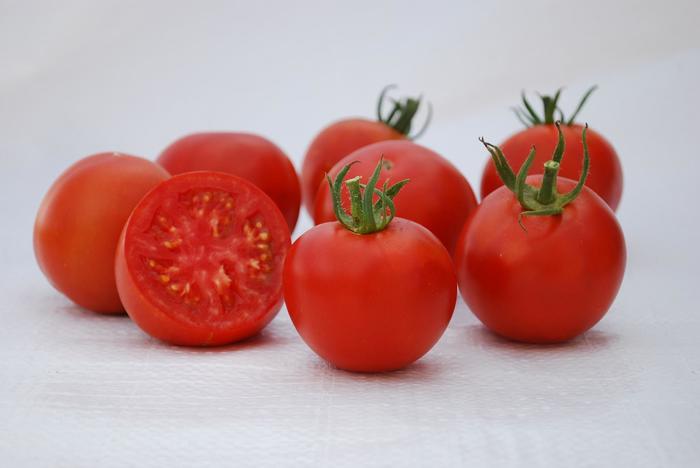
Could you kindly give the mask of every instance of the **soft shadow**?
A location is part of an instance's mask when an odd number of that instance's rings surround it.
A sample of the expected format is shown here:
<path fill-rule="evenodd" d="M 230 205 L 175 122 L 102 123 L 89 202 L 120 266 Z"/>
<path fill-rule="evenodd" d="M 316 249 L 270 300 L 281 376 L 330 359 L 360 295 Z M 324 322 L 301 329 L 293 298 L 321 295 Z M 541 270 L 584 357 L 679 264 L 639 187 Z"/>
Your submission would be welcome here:
<path fill-rule="evenodd" d="M 618 335 L 608 332 L 595 329 L 590 330 L 572 340 L 561 343 L 541 344 L 534 344 L 521 342 L 508 339 L 497 334 L 480 324 L 473 324 L 466 327 L 466 333 L 470 341 L 478 344 L 483 348 L 488 348 L 498 351 L 502 351 L 511 354 L 515 352 L 529 354 L 566 353 L 593 352 L 607 348 L 619 339 Z"/>
<path fill-rule="evenodd" d="M 325 374 L 332 373 L 334 377 L 341 380 L 371 382 L 398 382 L 423 381 L 436 378 L 442 371 L 443 366 L 440 363 L 438 359 L 425 356 L 417 361 L 401 369 L 392 371 L 378 372 L 360 372 L 347 370 L 336 367 L 314 354 L 312 366 L 317 370 Z"/>
<path fill-rule="evenodd" d="M 254 349 L 266 346 L 277 346 L 284 345 L 288 339 L 273 332 L 264 330 L 253 336 L 233 343 L 217 346 L 182 346 L 166 343 L 150 337 L 144 337 L 149 341 L 152 346 L 167 349 L 181 353 L 202 354 L 237 352 Z"/>

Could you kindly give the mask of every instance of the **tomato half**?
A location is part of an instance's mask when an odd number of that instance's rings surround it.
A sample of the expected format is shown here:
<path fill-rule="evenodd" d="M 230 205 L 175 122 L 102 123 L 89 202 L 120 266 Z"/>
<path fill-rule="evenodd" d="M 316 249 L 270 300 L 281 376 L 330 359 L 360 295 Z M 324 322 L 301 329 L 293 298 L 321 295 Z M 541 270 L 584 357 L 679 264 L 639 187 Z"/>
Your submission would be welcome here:
<path fill-rule="evenodd" d="M 203 170 L 224 172 L 244 178 L 252 182 L 266 193 L 275 202 L 285 218 L 290 230 L 294 230 L 298 217 L 301 199 L 299 180 L 293 165 L 285 153 L 277 146 L 267 139 L 254 134 L 226 132 L 195 133 L 174 142 L 159 155 L 157 162 L 174 175 L 186 172 Z"/>
<path fill-rule="evenodd" d="M 594 326 L 606 313 L 618 292 L 624 273 L 626 258 L 625 242 L 620 226 L 608 205 L 586 186 L 576 199 L 564 208 L 562 214 L 554 216 L 522 216 L 523 227 L 518 222 L 522 207 L 512 192 L 503 186 L 487 196 L 465 226 L 459 242 L 455 259 L 462 296 L 473 313 L 492 331 L 510 339 L 534 343 L 551 343 L 569 340 Z M 566 193 L 576 185 L 572 180 L 558 178 L 557 185 L 559 193 Z M 527 182 L 537 187 L 541 186 L 542 176 L 536 175 L 527 178 Z"/>
<path fill-rule="evenodd" d="M 382 141 L 404 139 L 406 136 L 383 122 L 357 118 L 359 119 L 347 119 L 336 122 L 322 130 L 311 143 L 304 157 L 301 174 L 301 183 L 304 202 L 309 214 L 313 216 L 313 208 L 316 195 L 320 185 L 325 179 L 325 174 L 330 171 L 336 163 L 354 151 L 368 145 Z"/>
<path fill-rule="evenodd" d="M 360 175 L 367 181 L 380 158 L 384 156 L 384 164 L 379 187 L 387 178 L 394 182 L 404 179 L 412 181 L 396 196 L 396 215 L 416 222 L 428 228 L 445 246 L 452 253 L 464 222 L 477 205 L 476 199 L 470 185 L 463 175 L 448 161 L 433 151 L 410 141 L 405 140 L 381 142 L 366 146 L 342 159 L 328 173 L 333 179 L 346 164 L 357 160 L 348 173 L 349 178 Z M 313 217 L 316 224 L 335 220 L 329 186 L 325 182 L 318 190 Z M 349 203 L 347 191 L 342 193 L 345 206 Z"/>
<path fill-rule="evenodd" d="M 282 305 L 282 265 L 290 243 L 289 229 L 281 213 L 273 201 L 252 183 L 230 174 L 202 171 L 178 175 L 159 185 L 141 200 L 125 225 L 116 253 L 116 276 L 120 297 L 130 317 L 147 333 L 166 342 L 181 345 L 220 345 L 252 336 L 263 328 L 276 314 Z"/>
<path fill-rule="evenodd" d="M 424 355 L 439 339 L 450 321 L 456 300 L 456 279 L 449 254 L 431 232 L 416 223 L 396 217 L 384 230 L 371 234 L 357 235 L 336 222 L 320 224 L 305 233 L 294 243 L 285 263 L 284 277 L 286 306 L 296 329 L 307 344 L 320 356 L 341 369 L 364 372 L 379 372 L 402 368 Z"/>
<path fill-rule="evenodd" d="M 55 181 L 42 201 L 35 221 L 33 243 L 37 261 L 42 271 L 54 287 L 80 306 L 97 312 L 108 313 L 123 312 L 116 286 L 114 274 L 114 255 L 120 233 L 132 209 L 148 190 L 170 176 L 161 166 L 142 158 L 116 153 L 103 153 L 86 157 L 70 167 Z"/>

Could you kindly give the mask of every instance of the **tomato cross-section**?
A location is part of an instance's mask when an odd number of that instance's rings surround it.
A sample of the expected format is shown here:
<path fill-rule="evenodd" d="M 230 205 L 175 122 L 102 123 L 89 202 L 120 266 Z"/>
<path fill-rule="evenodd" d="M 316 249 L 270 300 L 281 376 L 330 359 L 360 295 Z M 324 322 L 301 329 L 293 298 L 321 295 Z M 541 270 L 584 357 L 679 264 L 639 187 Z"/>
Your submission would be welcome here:
<path fill-rule="evenodd" d="M 272 200 L 250 182 L 235 176 L 214 172 L 192 172 L 176 176 L 154 189 L 136 207 L 125 227 L 117 252 L 116 273 L 120 296 L 131 318 L 150 335 L 171 343 L 185 345 L 218 345 L 246 338 L 258 332 L 275 316 L 282 304 L 282 285 L 281 268 L 290 243 L 289 231 L 284 218 Z"/>

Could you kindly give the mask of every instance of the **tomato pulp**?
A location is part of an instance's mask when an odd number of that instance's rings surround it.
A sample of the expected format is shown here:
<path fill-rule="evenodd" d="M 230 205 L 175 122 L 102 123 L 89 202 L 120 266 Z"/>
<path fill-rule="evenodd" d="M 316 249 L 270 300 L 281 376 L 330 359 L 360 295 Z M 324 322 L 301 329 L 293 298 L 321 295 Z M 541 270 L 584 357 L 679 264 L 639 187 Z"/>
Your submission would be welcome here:
<path fill-rule="evenodd" d="M 346 164 L 356 161 L 348 173 L 348 177 L 363 176 L 364 180 L 368 180 L 380 157 L 384 157 L 382 176 L 379 186 L 387 179 L 395 182 L 404 179 L 410 179 L 410 183 L 396 196 L 396 215 L 416 222 L 428 228 L 445 246 L 452 254 L 464 222 L 477 205 L 476 199 L 469 183 L 459 171 L 448 161 L 433 151 L 409 141 L 388 141 L 366 146 L 344 158 L 331 169 L 329 175 L 334 179 Z M 336 219 L 328 183 L 322 185 L 318 191 L 314 213 L 314 222 L 318 224 Z M 348 192 L 344 190 L 342 194 L 345 207 L 349 204 Z"/>
<path fill-rule="evenodd" d="M 101 153 L 84 158 L 70 167 L 55 181 L 42 201 L 35 222 L 33 239 L 35 256 L 42 271 L 54 287 L 78 305 L 97 312 L 106 313 L 122 313 L 123 309 L 117 290 L 114 273 L 114 255 L 121 230 L 134 207 L 147 191 L 170 176 L 163 168 L 152 162 L 142 158 L 116 153 Z"/>
<path fill-rule="evenodd" d="M 508 187 L 501 187 L 486 197 L 465 226 L 459 242 L 456 257 L 456 265 L 461 294 L 472 312 L 493 332 L 514 340 L 535 343 L 553 343 L 569 340 L 591 328 L 604 316 L 614 299 L 622 282 L 626 259 L 625 243 L 621 229 L 613 213 L 605 202 L 586 186 L 576 199 L 564 208 L 562 214 L 554 216 L 522 216 L 522 227 L 518 220 L 523 208 Z M 560 177 L 556 182 L 559 193 L 569 192 L 576 183 Z M 537 187 L 541 186 L 542 176 L 527 177 L 527 182 Z"/>
<path fill-rule="evenodd" d="M 586 185 L 604 199 L 614 212 L 617 208 L 622 197 L 623 181 L 622 168 L 617 154 L 612 146 L 601 134 L 589 129 L 587 137 L 590 155 L 591 170 L 586 181 Z M 554 124 L 534 125 L 509 137 L 500 147 L 512 168 L 516 170 L 521 167 L 533 145 L 537 148 L 536 155 L 531 167 L 533 174 L 542 173 L 545 162 L 551 157 L 557 142 L 557 130 Z M 581 140 L 582 125 L 561 125 L 566 147 L 565 156 L 562 161 L 559 172 L 562 177 L 577 180 L 582 169 L 583 151 Z M 490 193 L 503 185 L 494 166 L 489 159 L 484 169 L 481 184 L 481 194 L 482 200 Z"/>
<path fill-rule="evenodd" d="M 286 154 L 272 142 L 260 136 L 246 133 L 222 132 L 192 134 L 177 140 L 162 152 L 156 161 L 174 175 L 186 172 L 205 170 L 225 172 L 249 180 L 261 189 L 275 202 L 285 218 L 290 230 L 293 231 L 298 218 L 301 197 L 299 181 L 295 169 Z"/>
<path fill-rule="evenodd" d="M 415 361 L 431 349 L 444 332 L 452 315 L 456 299 L 456 279 L 450 256 L 444 247 L 426 228 L 408 220 L 396 218 L 383 231 L 359 236 L 336 222 L 320 224 L 303 234 L 291 248 L 284 268 L 285 298 L 290 317 L 301 337 L 317 354 L 339 368 L 352 371 L 377 372 L 399 369 Z"/>
<path fill-rule="evenodd" d="M 174 177 L 158 186 L 141 200 L 125 225 L 116 253 L 116 274 L 119 293 L 129 316 L 148 334 L 167 342 L 180 345 L 220 345 L 252 336 L 263 328 L 275 315 L 282 305 L 282 265 L 290 243 L 289 230 L 283 216 L 273 201 L 253 184 L 239 177 L 217 172 L 202 171 L 185 173 Z"/>

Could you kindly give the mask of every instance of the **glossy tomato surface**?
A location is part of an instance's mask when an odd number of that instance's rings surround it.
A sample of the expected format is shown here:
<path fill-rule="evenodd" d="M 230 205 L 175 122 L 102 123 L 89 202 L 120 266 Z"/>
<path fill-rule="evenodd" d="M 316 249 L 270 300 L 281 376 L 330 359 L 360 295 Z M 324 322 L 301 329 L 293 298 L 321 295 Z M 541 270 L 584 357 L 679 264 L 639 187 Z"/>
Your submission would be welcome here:
<path fill-rule="evenodd" d="M 148 190 L 170 176 L 161 166 L 142 158 L 116 153 L 103 153 L 86 157 L 70 167 L 55 181 L 42 201 L 35 221 L 33 241 L 36 258 L 42 271 L 54 287 L 80 306 L 97 312 L 108 313 L 124 312 L 117 291 L 114 274 L 114 255 L 120 233 L 132 209 Z"/>
<path fill-rule="evenodd" d="M 265 138 L 254 134 L 226 132 L 195 133 L 177 140 L 162 152 L 156 161 L 174 175 L 186 172 L 206 170 L 225 172 L 249 180 L 265 192 L 277 205 L 287 221 L 290 231 L 294 230 L 298 217 L 301 198 L 299 181 L 295 170 L 290 160 L 280 148 Z"/>
<path fill-rule="evenodd" d="M 590 171 L 585 184 L 597 193 L 615 211 L 619 205 L 622 196 L 623 182 L 622 168 L 617 154 L 611 144 L 600 134 L 589 128 L 587 132 L 587 140 L 590 156 Z M 558 135 L 555 125 L 536 125 L 513 135 L 499 146 L 513 169 L 516 173 L 529 153 L 533 144 L 536 148 L 536 156 L 531 167 L 531 174 L 542 173 L 545 162 L 551 158 L 558 139 Z M 580 176 L 583 162 L 582 126 L 578 125 L 561 126 L 566 146 L 559 173 L 561 177 L 577 180 Z M 484 169 L 481 184 L 481 194 L 482 200 L 490 193 L 503 185 L 490 158 Z"/>
<path fill-rule="evenodd" d="M 411 180 L 395 198 L 396 215 L 416 222 L 428 228 L 445 246 L 452 253 L 462 227 L 469 214 L 476 208 L 477 203 L 470 185 L 463 175 L 448 161 L 433 151 L 417 144 L 406 140 L 381 142 L 364 147 L 338 162 L 330 171 L 330 176 L 334 179 L 342 168 L 350 162 L 357 161 L 351 168 L 347 175 L 348 179 L 361 174 L 364 182 L 368 181 L 381 156 L 384 155 L 384 164 L 378 187 L 388 178 L 391 184 L 407 178 Z M 317 196 L 313 218 L 316 224 L 335 220 L 329 186 L 326 182 L 320 186 Z M 345 187 L 342 195 L 344 206 L 349 206 L 349 197 Z"/>
<path fill-rule="evenodd" d="M 404 139 L 404 135 L 382 122 L 363 119 L 345 119 L 332 124 L 321 131 L 314 139 L 308 149 L 304 159 L 301 174 L 302 190 L 305 206 L 313 217 L 313 206 L 318 188 L 325 179 L 325 174 L 339 161 L 354 151 L 370 144 L 382 141 Z"/>
<path fill-rule="evenodd" d="M 292 246 L 284 270 L 285 300 L 291 319 L 302 338 L 317 354 L 338 368 L 362 372 L 379 372 L 402 368 L 423 356 L 439 339 L 450 321 L 456 301 L 456 279 L 450 257 L 443 245 L 426 229 L 411 221 L 395 218 L 386 229 L 376 233 L 363 235 L 354 234 L 337 222 L 320 224 L 303 234 Z"/>
<path fill-rule="evenodd" d="M 491 331 L 514 340 L 535 343 L 554 343 L 572 339 L 594 326 L 608 310 L 620 287 L 626 264 L 626 250 L 622 231 L 613 213 L 604 201 L 586 187 L 575 200 L 564 208 L 563 214 L 555 216 L 526 216 L 521 219 L 526 231 L 517 222 L 522 209 L 512 192 L 503 186 L 487 196 L 466 225 L 459 242 L 455 260 L 461 294 L 472 311 Z M 572 189 L 576 183 L 567 179 L 558 179 L 557 188 L 562 193 Z M 542 176 L 531 176 L 526 180 L 534 186 L 540 186 Z"/>
<path fill-rule="evenodd" d="M 282 304 L 282 265 L 290 244 L 289 229 L 281 213 L 273 201 L 253 184 L 242 178 L 219 172 L 204 171 L 181 174 L 159 185 L 141 200 L 125 225 L 116 253 L 116 274 L 119 293 L 129 316 L 145 331 L 152 336 L 173 344 L 198 346 L 223 344 L 246 338 L 257 333 L 275 316 Z"/>

